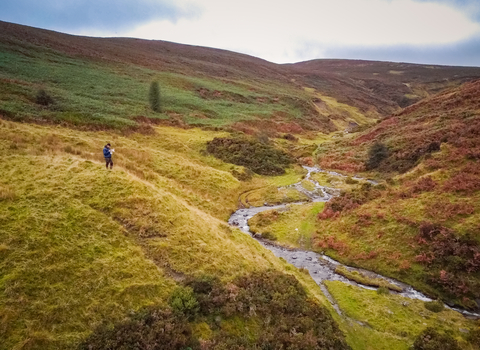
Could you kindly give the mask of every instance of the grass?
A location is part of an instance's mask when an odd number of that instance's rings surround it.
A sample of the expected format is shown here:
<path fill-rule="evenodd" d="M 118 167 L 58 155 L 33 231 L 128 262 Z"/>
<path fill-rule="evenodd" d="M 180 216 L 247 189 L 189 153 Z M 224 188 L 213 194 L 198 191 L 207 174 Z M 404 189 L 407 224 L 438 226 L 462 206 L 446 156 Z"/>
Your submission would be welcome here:
<path fill-rule="evenodd" d="M 236 197 L 248 186 L 269 181 L 260 177 L 243 185 L 230 174 L 230 166 L 203 154 L 204 141 L 220 133 L 196 129 L 182 130 L 162 126 L 155 130 L 164 137 L 141 135 L 122 136 L 107 132 L 75 131 L 67 128 L 32 125 L 0 121 L 0 153 L 3 162 L 0 171 L 2 195 L 0 202 L 0 265 L 2 270 L 0 300 L 0 336 L 3 340 L 0 349 L 27 347 L 31 349 L 65 349 L 74 347 L 101 324 L 111 325 L 125 320 L 128 315 L 150 305 L 166 305 L 171 293 L 185 276 L 215 275 L 226 283 L 240 275 L 272 269 L 297 276 L 310 295 L 324 303 L 325 299 L 311 278 L 284 263 L 250 237 L 236 229 L 230 228 L 223 220 L 236 205 Z M 107 139 L 115 149 L 113 171 L 105 170 L 100 151 Z M 288 182 L 301 175 L 290 172 L 283 178 L 272 181 Z M 244 332 L 243 325 L 236 325 L 235 332 Z"/>
<path fill-rule="evenodd" d="M 301 184 L 303 188 L 307 190 L 308 191 L 314 191 L 315 189 L 315 184 L 308 180 L 302 180 Z"/>
<path fill-rule="evenodd" d="M 245 193 L 241 198 L 242 203 L 246 206 L 252 206 L 275 205 L 285 203 L 291 203 L 303 201 L 308 201 L 309 199 L 306 195 L 293 188 L 289 188 L 279 189 L 275 186 L 270 185 L 265 187 L 258 189 L 253 190 Z"/>
<path fill-rule="evenodd" d="M 280 244 L 295 247 L 300 247 L 306 249 L 311 249 L 311 239 L 315 232 L 315 223 L 317 214 L 323 210 L 324 203 L 320 202 L 303 205 L 290 205 L 284 210 L 272 210 L 260 213 L 248 221 L 252 231 L 261 234 L 268 232 L 276 238 L 276 242 Z"/>
<path fill-rule="evenodd" d="M 403 292 L 402 288 L 390 283 L 383 279 L 377 278 L 372 278 L 361 273 L 356 271 L 352 271 L 343 266 L 336 266 L 335 272 L 343 276 L 360 284 L 368 286 L 377 287 L 384 287 L 397 292 Z"/>
<path fill-rule="evenodd" d="M 365 343 L 364 347 L 357 347 L 368 349 L 409 349 L 418 334 L 428 327 L 433 327 L 440 331 L 452 334 L 460 343 L 463 349 L 475 349 L 474 345 L 468 343 L 466 334 L 459 329 L 473 330 L 476 326 L 476 322 L 467 319 L 457 312 L 450 310 L 446 310 L 440 313 L 436 313 L 426 310 L 422 301 L 409 299 L 393 294 L 378 294 L 374 291 L 348 285 L 338 281 L 329 281 L 325 283 L 329 291 L 338 303 L 339 307 L 347 316 L 366 324 L 369 328 L 354 326 L 355 330 L 362 329 L 360 334 L 364 333 L 369 341 Z M 385 339 L 377 344 L 376 340 L 380 338 Z M 356 342 L 362 339 L 361 335 L 357 338 Z"/>
<path fill-rule="evenodd" d="M 370 124 L 376 121 L 376 118 L 371 117 L 357 108 L 341 102 L 334 98 L 317 92 L 313 89 L 306 89 L 306 91 L 314 94 L 319 102 L 316 103 L 316 108 L 320 115 L 329 115 L 332 121 L 339 130 L 343 130 L 349 127 L 349 123 L 354 123 L 360 125 Z"/>
<path fill-rule="evenodd" d="M 282 113 L 289 119 L 302 121 L 304 111 L 291 96 L 297 96 L 306 100 L 308 96 L 302 91 L 291 87 L 278 88 L 274 82 L 262 86 L 250 85 L 240 81 L 228 82 L 213 78 L 189 76 L 180 73 L 162 72 L 133 65 L 105 64 L 76 57 L 70 57 L 60 53 L 33 48 L 26 54 L 7 45 L 1 44 L 0 60 L 2 88 L 0 95 L 3 114 L 14 120 L 20 120 L 53 123 L 64 123 L 81 128 L 137 130 L 140 124 L 134 119 L 139 116 L 144 116 L 153 120 L 171 119 L 181 123 L 210 126 L 225 126 L 238 122 L 266 118 Z M 148 89 L 152 80 L 158 81 L 161 89 L 161 102 L 164 113 L 156 113 L 149 108 Z M 44 90 L 53 98 L 54 102 L 49 108 L 35 104 L 35 96 L 40 89 Z M 206 91 L 218 93 L 219 97 L 204 96 L 198 91 Z M 265 104 L 264 100 L 272 101 Z"/>

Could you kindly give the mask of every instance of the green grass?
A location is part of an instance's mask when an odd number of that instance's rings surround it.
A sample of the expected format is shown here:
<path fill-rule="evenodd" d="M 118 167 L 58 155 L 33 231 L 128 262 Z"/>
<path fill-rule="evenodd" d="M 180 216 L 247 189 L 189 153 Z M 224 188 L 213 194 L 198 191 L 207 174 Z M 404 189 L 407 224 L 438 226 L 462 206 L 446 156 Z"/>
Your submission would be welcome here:
<path fill-rule="evenodd" d="M 465 334 L 459 329 L 473 330 L 476 326 L 475 322 L 467 319 L 457 312 L 450 310 L 445 310 L 439 314 L 426 310 L 422 301 L 409 299 L 393 294 L 385 295 L 361 288 L 348 285 L 338 281 L 329 281 L 325 283 L 329 291 L 338 303 L 339 307 L 347 316 L 367 324 L 368 328 L 354 325 L 354 328 L 361 331 L 353 342 L 361 343 L 363 333 L 368 340 L 363 347 L 358 345 L 357 349 L 409 349 L 418 334 L 428 327 L 433 327 L 438 330 L 452 334 L 461 344 L 463 349 L 475 349 L 474 345 L 468 343 Z M 380 337 L 384 341 L 377 342 Z"/>
<path fill-rule="evenodd" d="M 349 279 L 361 284 L 368 286 L 379 287 L 383 287 L 398 292 L 403 292 L 402 288 L 390 283 L 383 279 L 377 278 L 372 278 L 365 275 L 357 271 L 350 271 L 345 267 L 340 265 L 336 267 L 335 272 Z"/>
<path fill-rule="evenodd" d="M 289 205 L 286 210 L 270 210 L 256 215 L 248 221 L 252 231 L 259 233 L 269 233 L 276 238 L 277 243 L 284 245 L 308 249 L 312 249 L 311 239 L 315 232 L 315 227 L 316 215 L 323 210 L 324 203 L 321 202 L 302 205 Z"/>
<path fill-rule="evenodd" d="M 131 313 L 149 305 L 165 305 L 173 289 L 184 276 L 213 275 L 226 282 L 240 275 L 271 269 L 295 275 L 317 300 L 326 301 L 311 278 L 286 265 L 249 236 L 226 225 L 223 220 L 236 205 L 239 194 L 251 184 L 243 185 L 230 174 L 230 166 L 202 153 L 204 140 L 215 137 L 215 132 L 196 129 L 186 130 L 164 127 L 156 129 L 163 137 L 139 135 L 122 136 L 105 132 L 82 132 L 59 127 L 40 126 L 0 121 L 0 154 L 2 158 L 0 173 L 0 265 L 2 272 L 0 280 L 0 337 L 3 341 L 0 349 L 27 347 L 31 349 L 71 349 L 88 336 L 97 325 L 121 322 Z M 113 171 L 105 170 L 100 151 L 107 139 L 115 149 Z M 291 173 L 281 181 L 296 176 Z"/>
<path fill-rule="evenodd" d="M 222 126 L 245 120 L 250 120 L 269 117 L 280 112 L 294 119 L 302 119 L 304 111 L 293 103 L 289 96 L 299 96 L 307 100 L 307 95 L 300 90 L 289 88 L 280 89 L 275 84 L 263 86 L 250 85 L 243 82 L 228 82 L 212 78 L 189 76 L 179 73 L 161 72 L 131 65 L 113 64 L 105 64 L 67 56 L 55 52 L 32 49 L 24 54 L 2 44 L 0 56 L 0 78 L 2 85 L 0 96 L 3 113 L 15 120 L 22 120 L 59 123 L 63 122 L 81 127 L 129 129 L 138 125 L 134 118 L 140 116 L 156 119 L 164 119 L 173 118 L 189 124 L 216 126 Z M 163 113 L 156 113 L 150 110 L 148 100 L 148 88 L 152 80 L 159 81 Z M 56 103 L 47 108 L 35 104 L 35 97 L 39 89 L 45 89 Z M 200 88 L 219 92 L 224 95 L 219 98 L 202 98 L 198 91 Z M 277 102 L 267 103 L 261 102 L 263 98 L 269 99 L 278 98 Z M 236 100 L 230 96 L 240 96 Z"/>

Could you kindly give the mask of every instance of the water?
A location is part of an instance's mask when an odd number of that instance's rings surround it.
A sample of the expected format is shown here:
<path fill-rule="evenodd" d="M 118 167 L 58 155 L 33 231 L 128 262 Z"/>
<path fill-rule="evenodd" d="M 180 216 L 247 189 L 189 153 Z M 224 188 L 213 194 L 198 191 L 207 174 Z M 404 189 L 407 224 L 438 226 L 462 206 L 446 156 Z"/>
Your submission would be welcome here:
<path fill-rule="evenodd" d="M 280 246 L 272 242 L 263 239 L 259 236 L 252 233 L 247 221 L 255 215 L 264 211 L 276 209 L 279 210 L 284 210 L 288 204 L 281 205 L 243 208 L 233 213 L 228 222 L 231 225 L 236 226 L 245 233 L 250 235 L 266 248 L 273 252 L 276 256 L 284 259 L 295 267 L 307 269 L 313 279 L 320 287 L 337 311 L 341 314 L 339 309 L 323 283 L 323 281 L 338 281 L 371 290 L 376 290 L 376 288 L 360 284 L 345 277 L 335 272 L 335 270 L 339 265 L 351 271 L 356 271 L 365 275 L 371 278 L 380 278 L 391 284 L 401 288 L 403 292 L 391 292 L 412 299 L 416 299 L 424 301 L 431 301 L 432 299 L 408 285 L 398 281 L 367 270 L 349 267 L 323 254 L 297 249 L 292 249 Z M 303 188 L 300 183 L 288 186 L 295 188 L 306 195 L 312 202 L 325 202 L 331 199 L 333 196 L 338 194 L 338 190 L 320 185 L 310 177 L 312 172 L 325 172 L 317 167 L 303 167 L 308 171 L 306 179 L 315 184 L 315 188 L 312 192 Z M 455 308 L 450 308 L 470 317 L 480 317 L 480 314 L 473 313 L 468 311 Z M 337 177 L 342 175 L 332 172 L 327 172 Z M 368 181 L 375 184 L 373 180 Z"/>

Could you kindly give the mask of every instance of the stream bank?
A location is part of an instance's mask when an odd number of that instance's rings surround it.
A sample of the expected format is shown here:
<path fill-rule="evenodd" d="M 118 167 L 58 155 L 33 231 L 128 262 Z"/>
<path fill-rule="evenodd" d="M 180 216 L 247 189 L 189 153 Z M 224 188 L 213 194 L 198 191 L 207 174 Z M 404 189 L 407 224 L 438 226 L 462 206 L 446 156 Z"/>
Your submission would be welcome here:
<path fill-rule="evenodd" d="M 276 209 L 280 211 L 293 203 L 280 205 L 242 208 L 233 213 L 228 221 L 230 225 L 235 226 L 245 233 L 250 235 L 266 248 L 273 252 L 276 256 L 281 258 L 298 268 L 302 268 L 307 270 L 312 278 L 322 290 L 337 311 L 341 313 L 333 298 L 328 291 L 323 282 L 326 281 L 338 281 L 367 289 L 376 290 L 377 288 L 361 284 L 347 278 L 335 271 L 339 268 L 342 268 L 352 272 L 361 274 L 373 279 L 380 279 L 391 285 L 395 286 L 401 292 L 392 292 L 407 298 L 425 301 L 433 300 L 420 292 L 416 290 L 411 286 L 398 281 L 367 270 L 347 266 L 323 254 L 299 249 L 292 249 L 284 247 L 262 238 L 258 235 L 252 233 L 247 221 L 257 214 L 264 211 Z M 315 184 L 315 188 L 311 191 L 304 188 L 300 182 L 289 186 L 295 188 L 304 194 L 313 202 L 327 202 L 334 196 L 339 194 L 338 189 L 322 186 L 310 177 L 313 172 L 325 172 L 334 176 L 343 176 L 334 172 L 327 172 L 316 167 L 304 167 L 308 172 L 305 179 Z M 446 307 L 461 313 L 465 316 L 471 318 L 480 318 L 480 314 L 475 313 L 445 305 Z M 372 180 L 364 180 L 373 184 L 377 183 Z M 300 202 L 292 204 L 303 204 L 306 202 Z"/>

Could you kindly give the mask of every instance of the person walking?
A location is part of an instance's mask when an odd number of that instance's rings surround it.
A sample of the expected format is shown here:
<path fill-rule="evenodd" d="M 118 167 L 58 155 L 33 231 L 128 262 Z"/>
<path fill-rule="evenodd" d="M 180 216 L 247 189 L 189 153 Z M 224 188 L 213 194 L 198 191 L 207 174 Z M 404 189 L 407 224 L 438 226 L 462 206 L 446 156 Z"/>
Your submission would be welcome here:
<path fill-rule="evenodd" d="M 110 169 L 114 168 L 113 167 L 112 154 L 114 151 L 114 150 L 109 148 L 111 147 L 110 143 L 107 143 L 104 148 L 103 150 L 103 154 L 106 162 L 106 168 L 107 170 L 110 164 Z"/>

